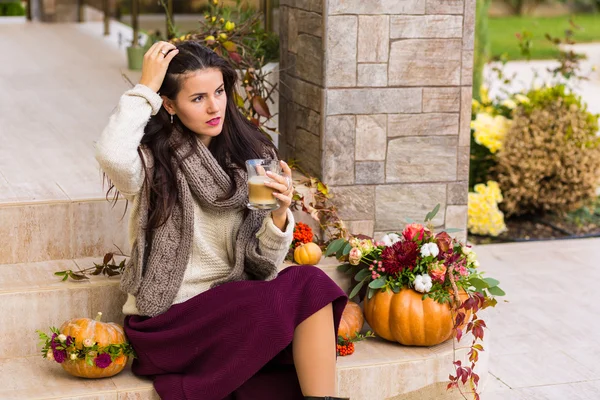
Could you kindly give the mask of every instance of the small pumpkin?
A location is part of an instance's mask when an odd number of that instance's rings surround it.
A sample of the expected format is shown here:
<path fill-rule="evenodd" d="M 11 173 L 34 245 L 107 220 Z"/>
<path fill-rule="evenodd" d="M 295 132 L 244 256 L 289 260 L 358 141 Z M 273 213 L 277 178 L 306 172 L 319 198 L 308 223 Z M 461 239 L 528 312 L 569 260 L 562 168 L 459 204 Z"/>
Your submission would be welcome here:
<path fill-rule="evenodd" d="M 321 259 L 322 255 L 322 250 L 317 244 L 313 242 L 309 242 L 301 245 L 297 247 L 294 251 L 294 258 L 296 262 L 301 265 L 314 265 L 318 264 Z"/>
<path fill-rule="evenodd" d="M 107 323 L 101 322 L 102 313 L 99 313 L 95 319 L 85 318 L 78 318 L 72 319 L 64 323 L 59 329 L 62 334 L 73 337 L 77 348 L 82 349 L 84 340 L 89 339 L 93 342 L 97 342 L 98 347 L 121 344 L 127 342 L 125 334 L 122 327 L 115 323 Z M 114 376 L 123 370 L 127 364 L 128 358 L 125 354 L 121 354 L 105 368 L 101 368 L 95 365 L 91 366 L 87 364 L 85 360 L 80 359 L 72 361 L 70 360 L 60 363 L 64 370 L 74 376 L 86 378 L 102 378 Z"/>
<path fill-rule="evenodd" d="M 422 300 L 423 294 L 407 288 L 401 289 L 397 294 L 388 288 L 383 291 L 377 290 L 371 298 L 365 297 L 364 306 L 364 313 L 366 320 L 376 335 L 390 341 L 395 341 L 403 345 L 422 346 L 433 346 L 450 339 L 453 335 L 453 321 L 449 304 L 441 304 L 430 298 Z M 460 292 L 460 297 L 463 301 L 469 296 L 464 292 Z M 470 319 L 470 312 L 466 314 L 465 323 Z"/>
<path fill-rule="evenodd" d="M 338 331 L 338 336 L 341 336 L 346 339 L 352 339 L 356 337 L 356 333 L 361 331 L 363 327 L 364 323 L 364 316 L 361 308 L 356 302 L 349 301 L 346 306 L 343 312 L 339 326 Z"/>

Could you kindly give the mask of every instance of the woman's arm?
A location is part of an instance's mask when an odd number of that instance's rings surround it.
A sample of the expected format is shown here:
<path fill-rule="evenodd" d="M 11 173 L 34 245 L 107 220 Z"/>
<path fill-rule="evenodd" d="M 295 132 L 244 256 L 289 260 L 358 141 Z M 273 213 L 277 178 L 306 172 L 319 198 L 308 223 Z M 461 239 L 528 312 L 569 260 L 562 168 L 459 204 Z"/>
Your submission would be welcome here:
<path fill-rule="evenodd" d="M 287 224 L 284 231 L 280 230 L 274 223 L 272 215 L 267 216 L 257 234 L 257 237 L 259 241 L 259 250 L 261 254 L 273 261 L 276 266 L 282 265 L 293 239 L 293 231 L 295 223 L 292 211 L 288 209 L 286 210 L 287 218 Z"/>
<path fill-rule="evenodd" d="M 135 195 L 141 189 L 144 177 L 144 172 L 141 160 L 137 151 L 144 133 L 144 129 L 151 115 L 156 115 L 162 104 L 162 98 L 155 92 L 143 84 L 139 84 L 122 95 L 116 110 L 111 116 L 108 123 L 96 145 L 95 156 L 102 169 L 121 193 L 125 195 Z"/>

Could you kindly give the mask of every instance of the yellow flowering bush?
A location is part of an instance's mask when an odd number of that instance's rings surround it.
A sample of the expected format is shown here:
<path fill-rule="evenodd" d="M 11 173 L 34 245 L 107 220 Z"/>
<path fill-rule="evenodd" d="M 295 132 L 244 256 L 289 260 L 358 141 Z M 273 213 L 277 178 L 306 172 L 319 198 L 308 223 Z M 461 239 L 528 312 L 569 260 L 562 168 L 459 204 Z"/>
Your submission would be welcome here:
<path fill-rule="evenodd" d="M 498 183 L 494 181 L 488 181 L 487 184 L 476 184 L 473 191 L 468 194 L 468 229 L 470 233 L 481 235 L 497 236 L 506 230 L 506 226 L 504 220 L 504 214 L 500 210 L 498 204 L 504 200 Z"/>
<path fill-rule="evenodd" d="M 473 135 L 474 135 L 475 142 L 486 147 L 493 154 L 502 149 L 504 139 L 511 126 L 511 121 L 502 115 L 493 116 L 487 113 L 479 113 L 474 121 L 471 122 L 471 127 L 474 131 Z"/>

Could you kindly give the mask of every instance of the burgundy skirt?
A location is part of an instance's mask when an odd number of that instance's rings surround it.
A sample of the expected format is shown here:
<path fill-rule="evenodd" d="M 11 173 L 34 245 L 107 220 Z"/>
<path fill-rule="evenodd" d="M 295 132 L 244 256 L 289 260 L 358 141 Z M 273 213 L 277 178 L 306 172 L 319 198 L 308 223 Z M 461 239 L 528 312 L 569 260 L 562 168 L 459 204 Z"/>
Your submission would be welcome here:
<path fill-rule="evenodd" d="M 183 303 L 173 305 L 167 312 L 156 317 L 128 316 L 125 320 L 125 331 L 138 356 L 133 362 L 132 370 L 135 375 L 151 377 L 157 392 L 163 400 L 282 400 L 303 399 L 293 363 L 291 344 L 295 328 L 308 317 L 328 304 L 333 303 L 334 325 L 335 331 L 331 333 L 334 340 L 347 299 L 346 294 L 321 270 L 313 266 L 293 266 L 285 269 L 273 281 L 244 281 L 228 283 L 202 293 Z"/>

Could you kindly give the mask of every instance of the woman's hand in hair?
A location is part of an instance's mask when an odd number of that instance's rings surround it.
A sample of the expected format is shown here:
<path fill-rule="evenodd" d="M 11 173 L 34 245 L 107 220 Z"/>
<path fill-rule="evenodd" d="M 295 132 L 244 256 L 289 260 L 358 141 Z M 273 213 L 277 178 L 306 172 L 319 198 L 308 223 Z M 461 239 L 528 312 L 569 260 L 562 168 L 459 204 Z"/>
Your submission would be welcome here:
<path fill-rule="evenodd" d="M 171 60 L 177 55 L 179 51 L 176 46 L 167 42 L 161 41 L 153 44 L 144 56 L 142 70 L 142 75 L 139 83 L 144 85 L 156 92 L 159 90 L 165 77 L 167 69 Z"/>
<path fill-rule="evenodd" d="M 285 161 L 279 161 L 284 175 L 275 174 L 271 172 L 267 172 L 267 175 L 275 181 L 273 182 L 265 184 L 275 189 L 274 195 L 279 201 L 280 207 L 276 210 L 272 211 L 272 216 L 274 224 L 281 230 L 284 231 L 287 223 L 287 211 L 291 204 L 294 191 L 291 169 Z"/>

